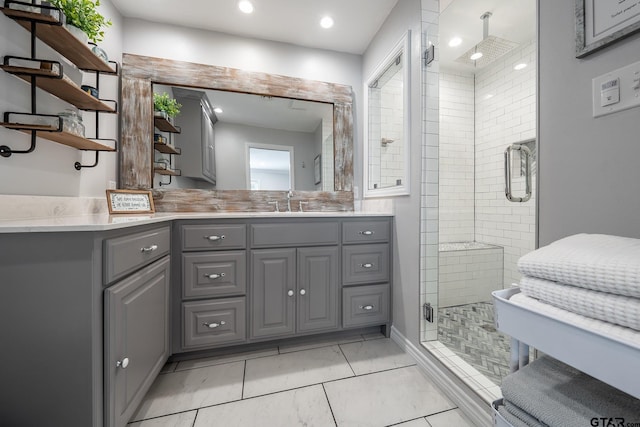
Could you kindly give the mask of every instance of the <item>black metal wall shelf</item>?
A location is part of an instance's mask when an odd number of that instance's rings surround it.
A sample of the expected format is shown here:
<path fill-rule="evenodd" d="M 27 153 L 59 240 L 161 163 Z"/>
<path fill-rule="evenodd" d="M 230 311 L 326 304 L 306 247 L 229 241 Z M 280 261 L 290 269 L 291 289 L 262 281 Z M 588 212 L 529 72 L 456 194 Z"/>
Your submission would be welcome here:
<path fill-rule="evenodd" d="M 31 146 L 24 150 L 16 150 L 4 145 L 0 145 L 0 156 L 9 157 L 13 154 L 25 154 L 35 151 L 37 137 L 82 150 L 96 151 L 95 164 L 83 165 L 78 162 L 74 163 L 75 170 L 97 166 L 99 159 L 99 151 L 112 152 L 117 150 L 117 140 L 100 138 L 99 133 L 99 113 L 118 113 L 117 101 L 95 98 L 81 89 L 78 85 L 66 76 L 60 62 L 36 58 L 36 38 L 41 40 L 70 61 L 83 71 L 96 72 L 96 88 L 99 89 L 101 74 L 119 76 L 118 64 L 112 61 L 106 62 L 94 53 L 88 45 L 78 39 L 63 26 L 64 14 L 57 8 L 45 5 L 40 5 L 25 1 L 5 0 L 4 5 L 0 10 L 8 17 L 14 20 L 31 34 L 31 56 L 27 58 L 6 56 L 0 68 L 6 72 L 15 75 L 31 85 L 31 113 L 6 112 L 0 125 L 6 128 L 23 132 L 31 135 Z M 37 87 L 82 110 L 95 112 L 95 138 L 86 138 L 67 131 L 63 127 L 62 119 L 58 118 L 57 123 L 36 123 L 38 118 L 55 116 L 38 114 L 36 106 L 36 91 Z M 27 120 L 16 120 L 15 116 L 24 116 Z M 104 143 L 110 141 L 112 146 Z"/>

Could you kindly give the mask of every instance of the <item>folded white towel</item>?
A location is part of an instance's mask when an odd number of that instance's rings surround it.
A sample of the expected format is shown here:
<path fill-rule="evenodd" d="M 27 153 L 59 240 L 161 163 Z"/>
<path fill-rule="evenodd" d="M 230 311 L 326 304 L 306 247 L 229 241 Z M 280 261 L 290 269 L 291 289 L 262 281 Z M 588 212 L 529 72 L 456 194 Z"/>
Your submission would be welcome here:
<path fill-rule="evenodd" d="M 621 295 L 631 296 L 640 298 L 640 239 L 594 234 L 578 234 L 557 241 L 523 256 L 518 262 L 518 269 L 522 274 L 580 287 Z"/>
<path fill-rule="evenodd" d="M 527 276 L 523 276 L 520 281 L 520 288 L 523 294 L 563 309 L 589 317 L 631 328 L 640 331 L 640 299 L 636 298 L 591 290 Z"/>

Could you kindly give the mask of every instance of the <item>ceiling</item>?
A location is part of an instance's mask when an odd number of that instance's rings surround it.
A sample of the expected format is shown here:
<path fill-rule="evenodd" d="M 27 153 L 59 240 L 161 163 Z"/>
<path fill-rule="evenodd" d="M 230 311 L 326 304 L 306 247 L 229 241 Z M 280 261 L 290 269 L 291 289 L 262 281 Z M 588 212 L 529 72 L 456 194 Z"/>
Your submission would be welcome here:
<path fill-rule="evenodd" d="M 129 17 L 250 37 L 294 44 L 302 46 L 358 54 L 363 53 L 398 0 L 254 0 L 255 11 L 251 14 L 243 14 L 238 8 L 238 0 L 110 0 L 124 17 Z M 319 20 L 326 15 L 330 15 L 335 21 L 334 27 L 327 30 L 320 27 Z"/>
<path fill-rule="evenodd" d="M 521 44 L 527 43 L 536 37 L 536 0 L 440 0 L 441 12 L 439 24 L 440 58 L 440 64 L 442 68 L 473 72 L 473 67 L 459 64 L 455 62 L 457 58 L 483 40 L 483 22 L 479 16 L 488 11 L 493 14 L 489 19 L 489 34 Z M 463 41 L 458 47 L 448 47 L 448 41 L 455 36 L 460 37 Z"/>

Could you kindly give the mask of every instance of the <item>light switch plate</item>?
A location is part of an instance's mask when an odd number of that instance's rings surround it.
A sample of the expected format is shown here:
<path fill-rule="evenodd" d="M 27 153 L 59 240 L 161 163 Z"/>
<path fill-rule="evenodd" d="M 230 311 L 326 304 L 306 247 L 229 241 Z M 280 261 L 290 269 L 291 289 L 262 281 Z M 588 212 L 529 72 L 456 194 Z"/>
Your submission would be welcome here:
<path fill-rule="evenodd" d="M 640 105 L 640 61 L 629 65 L 597 77 L 592 80 L 593 117 L 598 117 L 635 107 Z"/>

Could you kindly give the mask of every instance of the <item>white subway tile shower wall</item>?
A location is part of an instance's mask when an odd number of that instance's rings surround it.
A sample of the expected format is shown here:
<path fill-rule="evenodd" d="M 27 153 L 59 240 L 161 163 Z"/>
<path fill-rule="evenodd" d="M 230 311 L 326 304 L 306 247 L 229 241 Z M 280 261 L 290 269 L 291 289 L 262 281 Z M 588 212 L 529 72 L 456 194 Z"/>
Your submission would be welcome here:
<path fill-rule="evenodd" d="M 449 242 L 469 242 L 474 241 L 474 82 L 474 75 L 453 74 L 442 70 L 439 77 L 440 93 L 439 127 L 440 137 L 439 163 L 440 167 L 439 186 L 440 217 L 439 226 L 439 239 L 440 243 Z"/>
<path fill-rule="evenodd" d="M 389 81 L 385 83 L 382 93 L 382 105 L 385 107 L 381 109 L 382 116 L 381 127 L 381 138 L 377 141 L 380 145 L 381 177 L 381 187 L 384 188 L 396 186 L 396 181 L 404 177 L 403 134 L 403 73 L 401 69 L 395 73 Z M 385 145 L 381 143 L 383 139 L 394 141 Z"/>
<path fill-rule="evenodd" d="M 489 245 L 482 245 L 478 248 L 467 248 L 448 250 L 447 245 L 441 243 L 439 255 L 439 308 L 447 307 L 491 300 L 491 293 L 502 280 L 503 272 L 503 248 Z"/>
<path fill-rule="evenodd" d="M 435 60 L 427 67 L 422 67 L 422 142 L 421 216 L 420 221 L 421 226 L 420 305 L 427 301 L 431 303 L 436 317 L 438 310 L 438 199 L 438 156 L 439 136 L 438 132 L 439 112 L 439 86 L 438 82 L 439 66 L 438 54 L 439 44 L 439 0 L 422 0 L 422 52 L 431 42 L 436 48 Z M 420 330 L 421 334 L 420 338 L 424 341 L 437 340 L 437 317 L 432 323 L 421 320 Z"/>
<path fill-rule="evenodd" d="M 536 137 L 536 42 L 532 41 L 509 55 L 476 74 L 475 93 L 475 240 L 504 247 L 504 288 L 519 280 L 516 263 L 521 256 L 535 249 L 535 197 L 524 203 L 509 202 L 504 195 L 504 174 L 503 151 L 512 143 Z M 524 194 L 524 178 L 514 176 L 512 187 L 514 195 Z M 524 61 L 528 65 L 524 70 L 514 71 L 513 66 Z M 535 176 L 533 182 L 533 194 L 535 195 Z"/>

